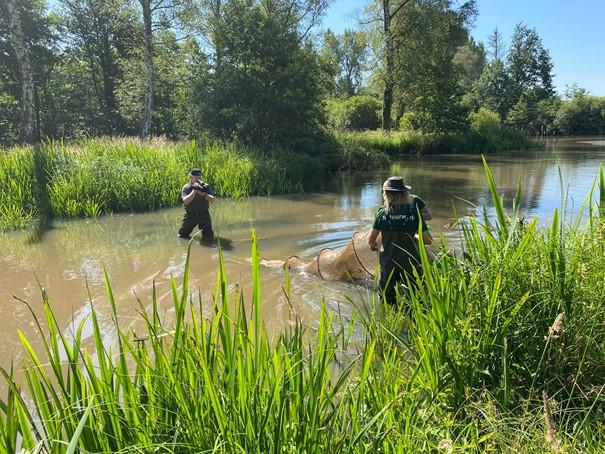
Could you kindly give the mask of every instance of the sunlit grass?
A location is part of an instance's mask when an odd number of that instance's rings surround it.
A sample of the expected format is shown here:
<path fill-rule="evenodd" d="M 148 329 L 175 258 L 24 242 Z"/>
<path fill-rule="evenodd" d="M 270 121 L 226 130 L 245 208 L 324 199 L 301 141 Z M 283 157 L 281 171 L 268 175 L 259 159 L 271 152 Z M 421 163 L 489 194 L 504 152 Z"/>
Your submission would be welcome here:
<path fill-rule="evenodd" d="M 31 341 L 20 335 L 27 357 L 19 373 L 2 371 L 10 389 L 0 404 L 0 442 L 4 451 L 31 450 L 66 452 L 70 447 L 87 452 L 306 452 L 310 453 L 423 452 L 602 452 L 605 447 L 603 421 L 605 370 L 605 307 L 601 291 L 605 275 L 605 224 L 589 194 L 582 221 L 566 217 L 564 202 L 549 226 L 520 220 L 518 211 L 523 194 L 520 187 L 512 208 L 504 207 L 487 164 L 485 170 L 495 209 L 493 214 L 461 221 L 464 258 L 441 252 L 439 266 L 422 253 L 424 273 L 418 288 L 401 294 L 398 308 L 384 307 L 371 295 L 349 322 L 323 308 L 318 325 L 309 329 L 293 315 L 292 326 L 279 335 L 269 336 L 261 319 L 261 272 L 256 240 L 252 241 L 252 270 L 249 294 L 230 291 L 221 252 L 212 313 L 205 312 L 201 297 L 189 294 L 188 259 L 181 288 L 173 279 L 171 308 L 160 308 L 156 295 L 141 304 L 141 322 L 136 331 L 125 330 L 117 314 L 109 277 L 105 276 L 116 338 L 108 338 L 95 307 L 68 339 L 54 316 L 50 299 L 44 292 L 44 322 L 36 320 L 44 347 L 41 353 L 34 351 Z M 85 323 L 93 325 L 94 350 L 89 350 L 81 339 Z M 284 274 L 284 297 L 290 299 L 291 276 Z M 354 329 L 362 332 L 353 343 L 349 334 Z M 601 170 L 598 188 L 605 189 Z"/>
<path fill-rule="evenodd" d="M 241 198 L 253 195 L 300 192 L 309 187 L 320 187 L 325 173 L 321 162 L 307 156 L 277 150 L 268 152 L 241 146 L 216 142 L 171 142 L 163 140 L 146 141 L 125 139 L 92 139 L 69 144 L 59 141 L 51 141 L 38 146 L 33 150 L 24 148 L 8 150 L 0 156 L 0 175 L 5 183 L 0 190 L 0 231 L 26 227 L 40 214 L 62 218 L 94 217 L 107 213 L 148 211 L 180 204 L 180 189 L 188 180 L 187 174 L 192 167 L 202 167 L 204 181 L 215 187 L 221 197 Z M 48 206 L 40 208 L 36 203 L 43 199 Z M 39 159 L 33 159 L 34 150 Z"/>
<path fill-rule="evenodd" d="M 33 197 L 35 180 L 34 163 L 32 148 L 13 148 L 0 153 L 0 231 L 26 227 L 37 214 L 37 208 Z"/>
<path fill-rule="evenodd" d="M 522 134 L 504 129 L 500 129 L 496 134 L 486 135 L 470 131 L 458 134 L 453 133 L 441 134 L 425 134 L 414 132 L 395 131 L 387 133 L 383 131 L 348 132 L 337 133 L 340 142 L 347 142 L 368 151 L 379 152 L 392 157 L 410 155 L 466 153 L 489 153 L 499 151 L 519 150 L 529 148 L 533 146 L 529 140 Z"/>

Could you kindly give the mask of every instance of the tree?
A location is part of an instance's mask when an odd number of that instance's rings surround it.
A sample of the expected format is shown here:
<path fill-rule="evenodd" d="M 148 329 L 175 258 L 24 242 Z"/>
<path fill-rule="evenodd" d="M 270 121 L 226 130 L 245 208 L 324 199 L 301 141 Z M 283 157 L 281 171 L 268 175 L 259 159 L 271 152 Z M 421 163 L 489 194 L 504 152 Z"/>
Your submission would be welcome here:
<path fill-rule="evenodd" d="M 382 120 L 382 128 L 386 131 L 391 130 L 391 117 L 393 100 L 394 80 L 394 55 L 395 49 L 393 41 L 393 37 L 391 27 L 391 23 L 398 13 L 408 4 L 412 3 L 413 0 L 400 0 L 398 4 L 394 4 L 392 0 L 382 0 L 382 17 L 384 37 L 384 57 L 385 63 L 384 86 Z"/>
<path fill-rule="evenodd" d="M 154 92 L 154 104 L 151 134 L 163 134 L 170 137 L 195 136 L 199 133 L 195 126 L 195 111 L 192 102 L 192 94 L 197 81 L 207 72 L 207 64 L 198 42 L 191 38 L 180 41 L 172 31 L 155 32 L 154 55 L 154 66 L 156 73 Z M 116 94 L 122 116 L 125 122 L 126 130 L 140 133 L 141 120 L 144 116 L 148 86 L 144 49 L 138 49 L 138 53 L 132 57 L 118 62 L 123 72 L 116 89 Z"/>
<path fill-rule="evenodd" d="M 154 62 L 154 30 L 167 30 L 193 7 L 188 0 L 138 0 L 142 9 L 143 19 L 146 81 L 145 106 L 141 129 L 141 136 L 146 137 L 150 135 L 152 126 L 156 78 Z"/>
<path fill-rule="evenodd" d="M 605 97 L 590 96 L 587 90 L 574 86 L 567 90 L 569 99 L 563 101 L 557 112 L 554 122 L 554 126 L 559 133 L 567 135 L 603 135 L 605 132 Z"/>
<path fill-rule="evenodd" d="M 474 84 L 466 99 L 467 104 L 475 111 L 482 107 L 498 113 L 501 119 L 506 119 L 510 108 L 514 105 L 514 101 L 511 97 L 511 93 L 510 89 L 511 83 L 509 74 L 502 61 L 498 60 L 493 60 L 486 65 L 480 77 Z"/>
<path fill-rule="evenodd" d="M 30 60 L 29 52 L 27 48 L 27 39 L 24 32 L 21 9 L 22 5 L 14 0 L 7 0 L 4 4 L 4 8 L 8 18 L 14 52 L 19 72 L 21 89 L 20 104 L 20 111 L 21 117 L 19 134 L 21 139 L 26 142 L 33 142 L 37 136 L 34 127 L 34 88 L 32 66 Z"/>
<path fill-rule="evenodd" d="M 466 3 L 460 8 L 454 8 L 453 1 L 443 0 L 418 0 L 399 14 L 393 25 L 393 37 L 396 44 L 394 73 L 396 77 L 395 94 L 398 105 L 397 114 L 398 120 L 406 112 L 414 112 L 415 124 L 422 130 L 429 132 L 440 132 L 461 130 L 467 126 L 467 110 L 462 101 L 465 85 L 466 70 L 457 57 L 461 48 L 470 43 L 466 25 L 475 15 L 474 2 Z M 468 77 L 476 77 L 469 66 Z"/>
<path fill-rule="evenodd" d="M 498 28 L 495 28 L 494 32 L 488 36 L 488 43 L 487 45 L 488 49 L 488 53 L 493 61 L 502 60 L 505 54 L 504 40 Z"/>
<path fill-rule="evenodd" d="M 318 58 L 310 43 L 304 43 L 304 37 L 309 31 L 291 17 L 299 15 L 289 6 L 299 6 L 305 11 L 301 2 L 278 1 L 262 2 L 247 0 L 230 0 L 222 4 L 220 19 L 214 24 L 213 35 L 222 54 L 196 88 L 197 112 L 200 123 L 218 137 L 232 138 L 259 145 L 270 146 L 279 145 L 295 147 L 298 141 L 315 136 L 323 117 L 323 111 L 320 95 L 320 76 Z"/>
<path fill-rule="evenodd" d="M 117 63 L 118 59 L 128 57 L 140 41 L 142 31 L 136 20 L 136 12 L 128 0 L 61 0 L 66 30 L 66 40 L 69 47 L 66 51 L 71 58 L 85 62 L 88 68 L 88 76 L 85 82 L 93 87 L 96 99 L 98 112 L 90 120 L 95 129 L 107 133 L 124 132 L 116 97 L 116 85 L 120 75 L 120 69 Z"/>
<path fill-rule="evenodd" d="M 476 43 L 471 36 L 466 43 L 458 48 L 453 58 L 453 62 L 456 67 L 460 69 L 460 73 L 459 82 L 463 91 L 466 92 L 470 91 L 473 85 L 481 77 L 486 60 L 486 53 L 482 43 Z"/>
<path fill-rule="evenodd" d="M 362 75 L 365 68 L 368 54 L 367 49 L 367 39 L 364 32 L 346 29 L 342 35 L 336 35 L 329 30 L 324 35 L 324 39 L 321 54 L 322 59 L 325 63 L 329 70 L 332 81 L 334 94 L 338 97 L 343 96 L 352 96 L 357 94 L 361 85 Z"/>
<path fill-rule="evenodd" d="M 516 101 L 528 91 L 534 91 L 537 100 L 545 99 L 554 95 L 553 76 L 552 72 L 553 66 L 549 51 L 543 47 L 542 42 L 535 29 L 530 28 L 518 23 L 513 33 L 510 49 L 507 55 L 508 69 L 510 76 L 513 96 Z"/>

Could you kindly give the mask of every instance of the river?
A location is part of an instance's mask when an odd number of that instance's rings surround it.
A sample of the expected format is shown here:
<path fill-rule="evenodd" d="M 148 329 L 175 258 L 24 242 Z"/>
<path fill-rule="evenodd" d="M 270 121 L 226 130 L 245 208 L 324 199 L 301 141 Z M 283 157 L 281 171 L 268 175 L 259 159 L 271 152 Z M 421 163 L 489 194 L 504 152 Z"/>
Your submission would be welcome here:
<path fill-rule="evenodd" d="M 40 347 L 36 326 L 26 306 L 15 298 L 27 301 L 38 316 L 43 317 L 41 287 L 46 291 L 63 331 L 69 334 L 77 323 L 87 317 L 93 303 L 110 336 L 110 308 L 106 294 L 104 268 L 108 274 L 116 300 L 122 328 L 137 327 L 139 298 L 145 306 L 149 306 L 153 284 L 166 317 L 170 317 L 172 276 L 180 289 L 188 243 L 176 237 L 182 214 L 182 207 L 149 213 L 104 216 L 94 220 L 56 221 L 37 243 L 30 243 L 28 232 L 11 232 L 0 236 L 0 316 L 4 321 L 0 326 L 0 367 L 9 367 L 11 360 L 23 357 L 17 330 L 21 330 L 36 348 Z M 256 231 L 261 256 L 267 259 L 284 259 L 292 255 L 311 259 L 324 247 L 338 248 L 346 245 L 354 232 L 370 229 L 375 211 L 381 202 L 380 184 L 389 175 L 401 175 L 425 201 L 433 214 L 433 235 L 443 234 L 450 243 L 457 242 L 458 232 L 449 228 L 456 217 L 476 214 L 484 204 L 489 209 L 492 205 L 480 155 L 445 155 L 409 159 L 394 163 L 389 171 L 354 173 L 335 177 L 331 191 L 290 196 L 254 197 L 244 200 L 219 200 L 211 209 L 215 232 L 232 241 L 232 247 L 223 252 L 231 291 L 242 284 L 248 301 L 250 274 L 251 231 Z M 520 178 L 524 187 L 521 211 L 525 217 L 538 217 L 546 222 L 561 203 L 561 177 L 568 196 L 568 212 L 576 212 L 591 189 L 601 163 L 605 157 L 605 140 L 588 138 L 550 142 L 540 151 L 491 154 L 487 159 L 505 203 L 509 208 Z M 292 319 L 291 310 L 309 326 L 317 325 L 322 303 L 345 318 L 354 312 L 354 305 L 369 301 L 368 286 L 325 281 L 313 276 L 293 274 L 291 306 L 283 295 L 284 274 L 278 269 L 263 268 L 261 281 L 263 316 L 269 332 L 276 333 Z M 198 298 L 209 315 L 217 277 L 218 249 L 194 243 L 192 247 L 190 291 Z M 85 338 L 91 334 L 89 323 L 83 332 Z"/>

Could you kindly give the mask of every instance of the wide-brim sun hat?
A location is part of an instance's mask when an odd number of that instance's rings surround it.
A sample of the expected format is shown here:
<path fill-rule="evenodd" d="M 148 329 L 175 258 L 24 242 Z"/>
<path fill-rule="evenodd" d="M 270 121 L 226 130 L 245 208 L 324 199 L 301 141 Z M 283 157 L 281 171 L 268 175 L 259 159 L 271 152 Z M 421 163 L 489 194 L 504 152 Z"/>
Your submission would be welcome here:
<path fill-rule="evenodd" d="M 411 189 L 412 186 L 406 185 L 402 177 L 393 176 L 389 178 L 384 182 L 382 187 L 383 191 L 403 192 Z"/>

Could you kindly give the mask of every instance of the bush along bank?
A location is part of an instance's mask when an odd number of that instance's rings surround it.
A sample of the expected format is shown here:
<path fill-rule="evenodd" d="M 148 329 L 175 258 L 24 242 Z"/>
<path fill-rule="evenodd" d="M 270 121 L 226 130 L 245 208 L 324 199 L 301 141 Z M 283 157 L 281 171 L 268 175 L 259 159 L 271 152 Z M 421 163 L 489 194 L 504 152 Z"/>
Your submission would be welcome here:
<path fill-rule="evenodd" d="M 321 161 L 308 155 L 276 150 L 268 152 L 231 144 L 212 142 L 172 142 L 160 140 L 144 141 L 133 139 L 92 139 L 70 144 L 53 141 L 30 148 L 13 148 L 0 154 L 0 175 L 6 183 L 0 190 L 0 230 L 7 230 L 26 227 L 42 216 L 69 218 L 97 216 L 101 214 L 129 211 L 144 211 L 173 206 L 180 204 L 180 190 L 191 167 L 202 167 L 205 180 L 214 187 L 221 196 L 239 198 L 254 195 L 299 192 L 310 187 L 320 187 L 326 171 Z"/>
<path fill-rule="evenodd" d="M 336 133 L 339 142 L 349 144 L 363 151 L 358 151 L 359 155 L 365 154 L 380 153 L 390 158 L 411 155 L 469 153 L 480 154 L 488 154 L 492 152 L 515 150 L 522 150 L 535 147 L 534 143 L 521 133 L 503 128 L 499 128 L 494 130 L 470 131 L 463 133 L 427 134 L 422 133 L 397 131 L 388 133 L 382 131 L 344 132 Z"/>
<path fill-rule="evenodd" d="M 142 313 L 143 333 L 126 332 L 121 325 L 106 275 L 114 329 L 109 331 L 91 308 L 95 352 L 83 346 L 84 319 L 70 337 L 63 334 L 54 317 L 48 296 L 43 292 L 48 335 L 41 335 L 43 354 L 34 353 L 31 342 L 22 337 L 27 357 L 24 389 L 11 371 L 2 371 L 9 389 L 0 402 L 0 443 L 5 452 L 64 449 L 69 452 L 167 451 L 172 452 L 297 452 L 320 453 L 417 452 L 563 452 L 594 453 L 605 449 L 603 422 L 605 367 L 605 311 L 601 292 L 605 271 L 605 225 L 597 207 L 586 204 L 588 216 L 567 222 L 564 213 L 556 212 L 550 226 L 518 222 L 519 192 L 512 213 L 505 210 L 486 166 L 496 213 L 493 218 L 469 219 L 463 224 L 463 259 L 441 253 L 440 264 L 430 264 L 425 253 L 421 256 L 425 272 L 418 285 L 400 299 L 398 308 L 384 308 L 374 298 L 360 314 L 366 336 L 355 340 L 348 321 L 323 309 L 319 323 L 309 330 L 292 314 L 292 324 L 278 337 L 269 339 L 261 319 L 259 254 L 253 237 L 252 248 L 251 302 L 247 305 L 240 290 L 230 293 L 220 251 L 213 315 L 206 321 L 202 301 L 189 294 L 187 263 L 180 292 L 172 281 L 172 310 L 161 309 L 155 295 Z M 284 291 L 289 299 L 289 277 L 286 273 Z M 118 340 L 104 337 L 115 330 Z M 346 359 L 342 352 L 359 352 Z M 174 314 L 170 321 L 159 314 Z M 605 194 L 603 176 L 599 188 Z"/>

